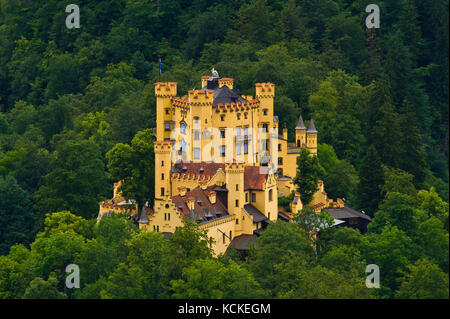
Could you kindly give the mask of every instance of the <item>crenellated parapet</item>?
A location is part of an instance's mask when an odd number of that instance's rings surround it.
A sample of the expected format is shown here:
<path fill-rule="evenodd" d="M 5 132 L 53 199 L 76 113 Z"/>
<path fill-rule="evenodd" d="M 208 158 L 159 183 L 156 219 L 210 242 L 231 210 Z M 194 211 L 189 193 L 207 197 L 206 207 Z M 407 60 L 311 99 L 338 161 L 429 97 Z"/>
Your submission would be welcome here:
<path fill-rule="evenodd" d="M 236 112 L 240 112 L 247 111 L 252 109 L 256 109 L 260 107 L 260 101 L 257 99 L 252 99 L 254 100 L 249 100 L 245 102 L 227 103 L 219 103 L 218 105 L 214 106 L 215 108 L 215 112 L 217 113 Z"/>
<path fill-rule="evenodd" d="M 214 91 L 212 90 L 189 90 L 188 93 L 189 104 L 193 106 L 212 106 L 213 102 L 214 95 Z"/>
<path fill-rule="evenodd" d="M 155 153 L 163 154 L 164 153 L 170 153 L 172 149 L 173 143 L 173 141 L 155 141 L 154 144 L 154 149 Z"/>
<path fill-rule="evenodd" d="M 275 94 L 275 84 L 271 83 L 257 83 L 255 84 L 256 92 L 255 96 L 257 99 L 268 98 L 273 98 Z"/>
<path fill-rule="evenodd" d="M 156 97 L 167 97 L 165 98 L 176 96 L 177 94 L 177 83 L 175 82 L 158 82 L 154 84 L 155 86 L 155 93 Z"/>

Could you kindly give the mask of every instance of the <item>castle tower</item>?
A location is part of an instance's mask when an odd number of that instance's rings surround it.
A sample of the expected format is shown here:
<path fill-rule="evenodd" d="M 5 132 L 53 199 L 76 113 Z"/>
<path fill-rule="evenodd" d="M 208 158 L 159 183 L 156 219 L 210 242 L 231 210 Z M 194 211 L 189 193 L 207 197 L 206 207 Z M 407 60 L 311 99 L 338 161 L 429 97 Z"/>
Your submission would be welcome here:
<path fill-rule="evenodd" d="M 274 104 L 275 84 L 271 83 L 256 83 L 255 85 L 256 91 L 255 98 L 259 100 L 260 102 L 258 126 L 258 129 L 266 127 L 266 132 L 265 136 L 258 136 L 258 139 L 261 140 L 266 139 L 266 149 L 267 153 L 270 153 L 270 147 L 271 149 L 270 140 L 270 131 L 274 124 L 274 120 L 273 111 Z"/>
<path fill-rule="evenodd" d="M 166 198 L 172 196 L 171 191 L 170 175 L 171 167 L 171 154 L 173 142 L 171 141 L 154 141 L 155 163 L 155 200 L 161 200 Z"/>
<path fill-rule="evenodd" d="M 228 190 L 228 212 L 234 215 L 237 220 L 235 227 L 235 234 L 239 234 L 240 231 L 242 231 L 242 223 L 240 222 L 242 219 L 243 209 L 245 201 L 244 182 L 244 172 L 245 170 L 244 163 L 238 163 L 234 162 L 225 164 L 226 186 Z"/>
<path fill-rule="evenodd" d="M 306 145 L 306 128 L 301 115 L 300 116 L 298 122 L 298 123 L 295 129 L 296 135 L 296 147 L 304 147 L 302 146 Z"/>
<path fill-rule="evenodd" d="M 316 129 L 312 118 L 311 118 L 307 132 L 307 147 L 310 152 L 310 154 L 315 155 L 317 154 L 317 135 L 318 131 Z"/>
<path fill-rule="evenodd" d="M 173 82 L 159 82 L 155 84 L 156 108 L 157 117 L 156 121 L 157 125 L 156 129 L 156 141 L 163 141 L 170 137 L 170 130 L 165 130 L 165 125 L 172 122 L 172 97 L 176 96 L 177 92 L 177 83 Z M 170 129 L 174 128 L 171 125 Z"/>
<path fill-rule="evenodd" d="M 212 115 L 214 91 L 209 89 L 205 89 L 203 90 L 192 90 L 188 92 L 190 111 L 190 121 L 191 125 L 190 130 L 190 136 L 191 140 L 189 144 L 191 148 L 190 153 L 191 154 L 190 159 L 194 161 L 209 161 L 211 158 L 202 158 L 204 146 L 210 141 L 202 138 L 202 132 L 213 124 L 211 122 Z"/>

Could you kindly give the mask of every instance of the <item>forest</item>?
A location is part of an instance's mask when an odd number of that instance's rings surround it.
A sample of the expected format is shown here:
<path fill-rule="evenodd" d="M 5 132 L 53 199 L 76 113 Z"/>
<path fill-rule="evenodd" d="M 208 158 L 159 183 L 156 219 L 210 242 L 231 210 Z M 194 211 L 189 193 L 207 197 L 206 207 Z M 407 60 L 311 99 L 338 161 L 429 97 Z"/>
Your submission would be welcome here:
<path fill-rule="evenodd" d="M 448 0 L 379 0 L 381 28 L 366 29 L 366 6 L 374 0 L 76 0 L 80 9 L 80 28 L 67 29 L 65 8 L 75 0 L 0 0 L 0 298 L 420 298 L 449 298 L 449 234 L 448 229 L 449 195 L 449 73 Z M 348 228 L 323 229 L 320 238 L 311 238 L 311 222 L 305 222 L 301 211 L 293 223 L 274 222 L 258 237 L 244 260 L 232 249 L 225 256 L 213 257 L 205 234 L 190 224 L 177 230 L 169 240 L 157 232 L 141 232 L 132 222 L 119 217 L 108 217 L 97 224 L 98 202 L 111 197 L 113 183 L 127 175 L 138 183 L 126 191 L 132 196 L 153 202 L 153 129 L 156 125 L 154 83 L 160 81 L 177 82 L 179 95 L 199 86 L 201 76 L 210 74 L 213 67 L 224 77 L 231 77 L 243 94 L 254 95 L 254 82 L 276 83 L 274 111 L 282 127 L 288 127 L 291 142 L 300 113 L 306 121 L 313 117 L 318 133 L 318 154 L 313 176 L 323 179 L 329 198 L 344 198 L 346 205 L 372 216 L 367 234 Z M 68 263 L 80 265 L 81 289 L 68 289 L 64 283 Z M 381 272 L 381 289 L 367 289 L 365 266 L 377 263 Z"/>

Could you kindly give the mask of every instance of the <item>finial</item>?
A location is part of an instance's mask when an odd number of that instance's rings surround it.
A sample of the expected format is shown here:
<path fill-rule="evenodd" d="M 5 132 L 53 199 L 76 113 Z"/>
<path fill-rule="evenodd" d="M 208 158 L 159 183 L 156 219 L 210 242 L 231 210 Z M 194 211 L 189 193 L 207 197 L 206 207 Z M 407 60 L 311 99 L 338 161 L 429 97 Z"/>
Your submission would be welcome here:
<path fill-rule="evenodd" d="M 218 75 L 217 69 L 216 71 L 214 67 L 211 69 L 212 77 L 219 77 L 219 73 Z"/>

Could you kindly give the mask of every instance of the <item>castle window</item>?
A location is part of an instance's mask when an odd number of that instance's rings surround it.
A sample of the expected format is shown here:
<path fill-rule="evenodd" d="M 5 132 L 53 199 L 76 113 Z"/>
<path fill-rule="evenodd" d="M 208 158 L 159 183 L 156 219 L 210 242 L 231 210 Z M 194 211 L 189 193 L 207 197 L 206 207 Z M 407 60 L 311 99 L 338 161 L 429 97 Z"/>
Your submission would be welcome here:
<path fill-rule="evenodd" d="M 235 207 L 239 207 L 239 200 L 235 200 Z"/>
<path fill-rule="evenodd" d="M 267 109 L 263 109 L 263 113 L 265 117 L 266 116 L 268 112 L 268 110 Z"/>
<path fill-rule="evenodd" d="M 164 161 L 161 161 L 161 167 L 164 167 Z"/>
<path fill-rule="evenodd" d="M 236 185 L 236 191 L 240 190 L 239 189 L 239 185 L 237 183 Z"/>
<path fill-rule="evenodd" d="M 225 138 L 225 129 L 223 128 L 221 129 L 220 130 L 220 134 L 221 138 Z"/>
<path fill-rule="evenodd" d="M 270 221 L 270 212 L 268 212 L 268 218 Z"/>
<path fill-rule="evenodd" d="M 157 225 L 157 232 L 159 232 L 159 225 Z"/>
<path fill-rule="evenodd" d="M 241 120 L 240 119 L 241 114 L 239 113 L 235 114 L 237 115 L 237 120 Z"/>
<path fill-rule="evenodd" d="M 194 124 L 198 125 L 199 124 L 201 123 L 199 122 L 199 120 L 200 122 L 199 117 L 194 117 L 193 121 L 194 119 Z"/>
<path fill-rule="evenodd" d="M 186 123 L 181 123 L 180 126 L 180 130 L 182 134 L 186 134 Z"/>
<path fill-rule="evenodd" d="M 170 131 L 170 122 L 165 122 L 165 131 Z"/>
<path fill-rule="evenodd" d="M 248 113 L 244 113 L 244 118 L 247 119 L 248 117 Z"/>
<path fill-rule="evenodd" d="M 163 186 L 161 189 L 161 196 L 164 196 L 165 192 L 165 190 Z"/>
<path fill-rule="evenodd" d="M 221 156 L 224 157 L 225 157 L 225 154 L 226 150 L 225 145 L 221 145 Z"/>
<path fill-rule="evenodd" d="M 281 151 L 281 144 L 278 144 L 278 151 Z"/>
<path fill-rule="evenodd" d="M 167 213 L 164 213 L 164 220 L 167 220 Z"/>
<path fill-rule="evenodd" d="M 273 189 L 269 190 L 269 201 L 273 201 L 273 190 L 271 190 Z"/>
<path fill-rule="evenodd" d="M 300 140 L 297 140 L 297 147 L 300 147 Z"/>
<path fill-rule="evenodd" d="M 170 221 L 170 213 L 166 214 L 168 215 L 168 221 Z M 270 213 L 269 214 L 270 216 Z"/>
<path fill-rule="evenodd" d="M 193 149 L 194 151 L 194 159 L 200 159 L 200 148 L 197 147 Z"/>
<path fill-rule="evenodd" d="M 265 123 L 262 125 L 263 131 L 264 133 L 268 131 L 268 125 L 269 124 Z"/>
<path fill-rule="evenodd" d="M 225 121 L 225 115 L 221 115 L 221 117 L 220 115 L 221 121 Z"/>
<path fill-rule="evenodd" d="M 236 155 L 241 155 L 241 143 L 236 143 Z"/>
<path fill-rule="evenodd" d="M 239 224 L 239 220 L 240 219 L 236 218 L 236 224 Z"/>
<path fill-rule="evenodd" d="M 248 138 L 248 127 L 244 127 L 244 137 L 247 138 Z"/>
<path fill-rule="evenodd" d="M 200 131 L 196 130 L 194 132 L 194 140 L 199 140 L 200 138 Z"/>
<path fill-rule="evenodd" d="M 165 114 L 168 115 L 169 115 L 170 109 L 168 108 L 165 109 Z"/>
<path fill-rule="evenodd" d="M 284 158 L 280 157 L 278 159 L 278 165 L 283 165 L 283 159 Z"/>
<path fill-rule="evenodd" d="M 242 128 L 238 127 L 236 129 L 236 136 L 240 136 L 241 134 L 241 129 Z"/>
<path fill-rule="evenodd" d="M 252 195 L 252 202 L 256 202 L 256 194 L 254 193 L 250 194 Z"/>
<path fill-rule="evenodd" d="M 164 176 L 165 177 L 163 172 L 161 175 L 161 180 L 164 180 Z"/>
<path fill-rule="evenodd" d="M 244 142 L 244 154 L 248 154 L 248 142 Z"/>

